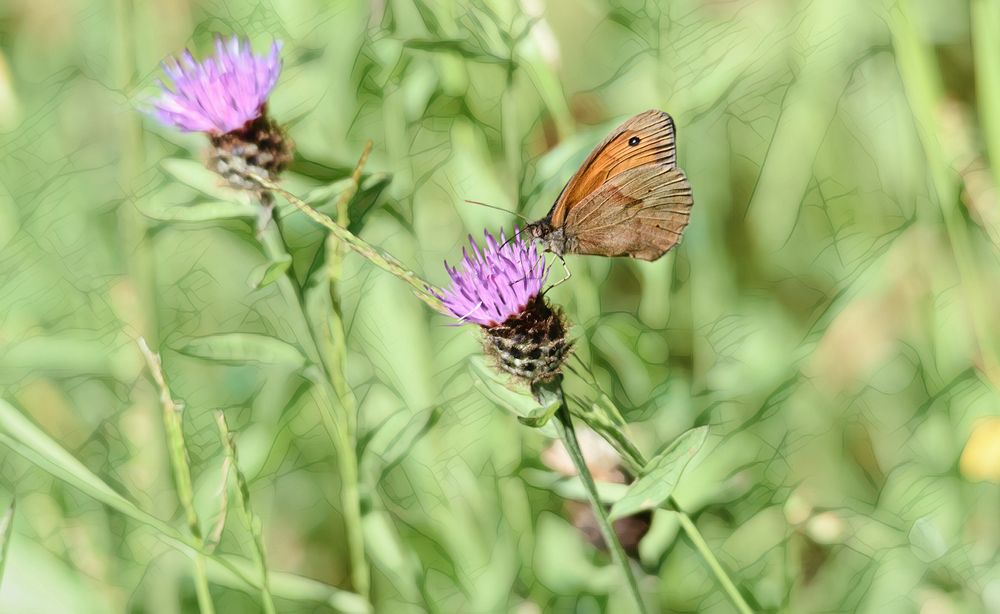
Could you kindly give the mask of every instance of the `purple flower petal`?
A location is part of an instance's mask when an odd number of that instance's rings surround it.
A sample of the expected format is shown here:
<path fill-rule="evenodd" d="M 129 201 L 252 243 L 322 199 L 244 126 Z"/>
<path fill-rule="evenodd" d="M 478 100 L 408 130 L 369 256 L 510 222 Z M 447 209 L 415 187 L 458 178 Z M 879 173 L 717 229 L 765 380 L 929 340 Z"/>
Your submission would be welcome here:
<path fill-rule="evenodd" d="M 445 269 L 452 281 L 452 285 L 438 296 L 450 312 L 461 322 L 472 322 L 489 327 L 498 325 L 524 310 L 528 303 L 538 295 L 548 275 L 544 259 L 538 257 L 535 246 L 526 242 L 516 229 L 513 237 L 509 242 L 501 231 L 499 242 L 487 232 L 485 236 L 485 246 L 479 247 L 470 235 L 471 253 L 463 247 L 463 257 L 458 267 L 452 269 L 445 261 Z"/>
<path fill-rule="evenodd" d="M 187 132 L 199 131 L 214 134 L 221 134 L 235 130 L 261 115 L 261 110 L 278 79 L 281 67 L 280 43 L 275 41 L 267 54 L 254 56 L 249 41 L 233 36 L 227 40 L 217 37 L 215 43 L 215 54 L 198 63 L 187 49 L 177 58 L 171 58 L 163 62 L 163 71 L 173 86 L 160 82 L 161 93 L 152 103 L 151 114 L 163 123 Z"/>

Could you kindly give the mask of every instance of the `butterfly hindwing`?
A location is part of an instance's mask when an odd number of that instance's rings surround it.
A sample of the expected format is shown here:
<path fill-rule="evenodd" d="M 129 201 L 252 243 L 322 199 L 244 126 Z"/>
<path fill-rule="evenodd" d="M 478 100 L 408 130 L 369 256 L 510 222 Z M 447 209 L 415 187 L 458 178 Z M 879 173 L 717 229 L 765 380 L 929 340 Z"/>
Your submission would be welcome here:
<path fill-rule="evenodd" d="M 565 226 L 573 229 L 573 253 L 609 256 L 629 256 L 644 260 L 654 260 L 679 243 L 681 235 L 689 220 L 693 199 L 691 187 L 683 171 L 677 168 L 658 165 L 647 165 L 630 169 L 613 177 L 571 210 L 566 217 Z"/>

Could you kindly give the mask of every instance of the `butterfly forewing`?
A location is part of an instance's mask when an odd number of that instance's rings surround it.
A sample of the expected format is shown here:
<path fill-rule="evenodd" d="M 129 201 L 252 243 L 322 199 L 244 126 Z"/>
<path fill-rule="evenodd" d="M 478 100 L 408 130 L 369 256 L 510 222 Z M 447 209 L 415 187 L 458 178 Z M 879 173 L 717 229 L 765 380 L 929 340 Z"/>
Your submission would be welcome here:
<path fill-rule="evenodd" d="M 617 128 L 600 144 L 591 153 L 564 188 L 549 214 L 548 218 L 552 226 L 556 228 L 563 226 L 570 211 L 611 179 L 634 168 L 650 165 L 672 168 L 676 166 L 675 134 L 673 120 L 667 113 L 657 110 L 650 110 L 633 117 Z"/>
<path fill-rule="evenodd" d="M 691 187 L 681 169 L 655 165 L 648 165 L 631 169 L 612 178 L 568 212 L 565 223 L 567 228 L 572 228 L 575 241 L 572 253 L 608 256 L 629 256 L 644 260 L 656 260 L 680 241 L 681 235 L 689 220 L 693 200 Z"/>

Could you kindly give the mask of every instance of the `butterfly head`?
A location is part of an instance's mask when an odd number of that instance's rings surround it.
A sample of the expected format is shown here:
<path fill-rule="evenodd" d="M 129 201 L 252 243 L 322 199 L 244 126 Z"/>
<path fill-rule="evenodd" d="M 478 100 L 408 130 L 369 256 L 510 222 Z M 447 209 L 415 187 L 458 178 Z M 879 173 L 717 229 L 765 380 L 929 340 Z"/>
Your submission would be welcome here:
<path fill-rule="evenodd" d="M 572 251 L 572 239 L 566 235 L 565 229 L 561 227 L 555 228 L 552 225 L 546 218 L 537 222 L 528 225 L 524 227 L 523 231 L 536 240 L 547 251 L 555 254 L 559 256 Z"/>

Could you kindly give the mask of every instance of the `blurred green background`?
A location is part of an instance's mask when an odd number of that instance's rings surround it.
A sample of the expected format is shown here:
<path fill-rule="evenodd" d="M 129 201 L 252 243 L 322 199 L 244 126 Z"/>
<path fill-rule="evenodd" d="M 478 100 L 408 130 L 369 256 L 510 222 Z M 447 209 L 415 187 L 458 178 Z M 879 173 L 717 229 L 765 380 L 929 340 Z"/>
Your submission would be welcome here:
<path fill-rule="evenodd" d="M 199 336 L 238 332 L 299 348 L 303 313 L 289 301 L 289 278 L 261 285 L 274 255 L 256 241 L 251 206 L 200 168 L 205 138 L 163 128 L 136 110 L 155 89 L 161 59 L 186 47 L 203 57 L 215 32 L 247 34 L 262 51 L 273 37 L 283 41 L 284 70 L 269 107 L 297 144 L 297 158 L 284 186 L 328 212 L 368 138 L 375 142 L 351 227 L 437 285 L 447 281 L 441 260 L 458 261 L 467 235 L 513 227 L 514 216 L 462 202 L 471 198 L 540 218 L 589 149 L 622 119 L 651 107 L 669 111 L 678 125 L 679 162 L 691 178 L 696 205 L 682 245 L 657 263 L 570 256 L 573 278 L 548 295 L 566 308 L 576 346 L 567 389 L 583 406 L 607 395 L 623 413 L 639 446 L 650 456 L 692 425 L 710 425 L 709 441 L 675 492 L 753 607 L 766 611 L 1000 612 L 1000 460 L 998 322 L 1000 219 L 995 182 L 1000 165 L 1000 1 L 769 0 L 596 0 L 295 2 L 2 0 L 0 18 L 0 513 L 17 500 L 4 540 L 0 612 L 197 612 L 192 561 L 166 533 L 189 533 L 173 480 L 158 393 L 134 340 L 141 335 L 160 353 L 172 396 L 184 405 L 182 417 L 199 519 L 217 554 L 252 564 L 253 541 L 222 488 L 224 455 L 213 415 L 221 409 L 228 419 L 262 531 L 278 612 L 319 612 L 353 608 L 338 459 L 303 366 L 278 353 L 267 360 L 207 360 L 191 349 Z M 619 572 L 571 526 L 555 476 L 539 459 L 550 440 L 502 409 L 515 392 L 483 383 L 474 364 L 480 354 L 476 332 L 430 312 L 397 279 L 348 254 L 341 282 L 350 389 L 357 401 L 361 500 L 377 612 L 627 612 Z M 671 514 L 662 512 L 639 550 L 640 584 L 654 611 L 733 611 Z M 322 229 L 281 202 L 281 226 L 295 260 L 288 273 L 308 288 Z M 260 594 L 210 566 L 211 596 L 219 612 L 260 611 Z"/>

